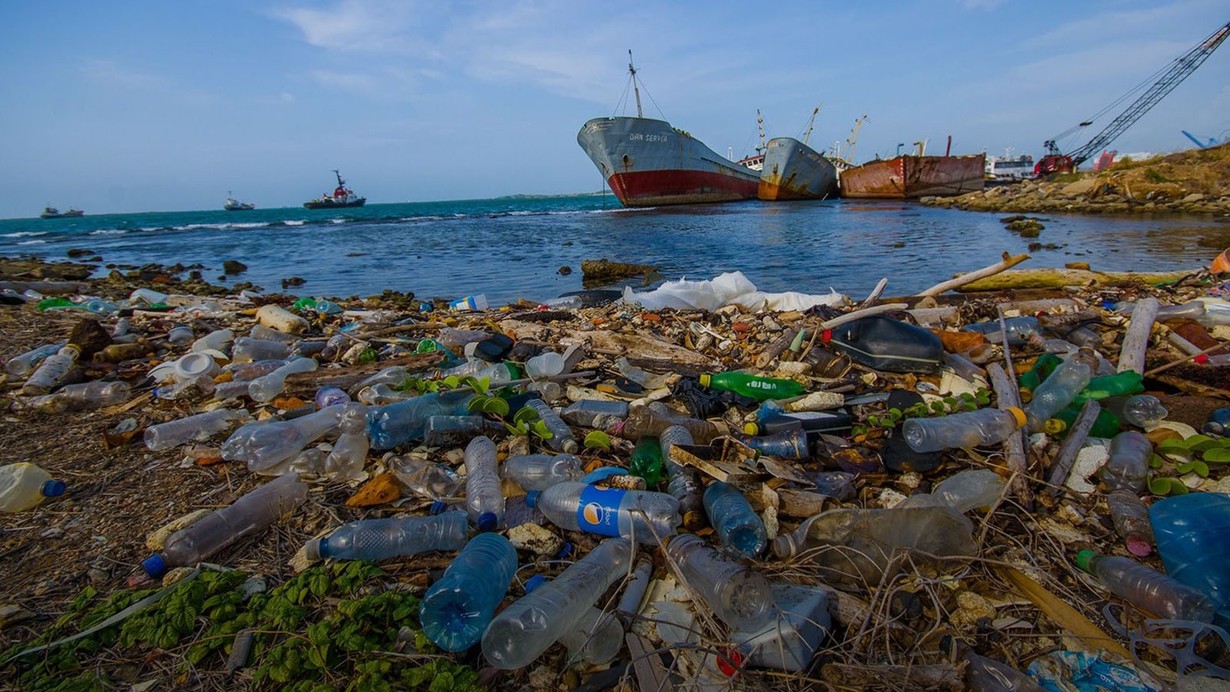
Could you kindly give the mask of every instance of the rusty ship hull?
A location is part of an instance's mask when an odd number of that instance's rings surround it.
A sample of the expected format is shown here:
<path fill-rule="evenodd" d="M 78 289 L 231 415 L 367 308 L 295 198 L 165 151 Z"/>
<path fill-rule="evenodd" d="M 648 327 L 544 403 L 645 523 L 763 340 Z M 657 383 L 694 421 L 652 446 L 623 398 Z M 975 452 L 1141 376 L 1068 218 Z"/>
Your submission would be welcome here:
<path fill-rule="evenodd" d="M 691 135 L 673 127 L 666 121 L 644 118 L 620 116 L 592 119 L 583 125 L 577 137 L 578 143 L 591 159 L 622 204 L 631 207 L 721 202 L 756 199 L 759 182 L 758 174 L 722 157 Z"/>
<path fill-rule="evenodd" d="M 966 156 L 901 156 L 891 159 L 875 161 L 851 168 L 840 174 L 841 196 L 851 198 L 916 198 L 926 196 L 953 196 L 982 190 L 984 186 L 985 154 Z"/>
<path fill-rule="evenodd" d="M 821 154 L 794 138 L 783 137 L 770 140 L 766 146 L 764 163 L 761 172 L 758 188 L 758 199 L 769 201 L 825 199 L 838 196 L 837 171 L 833 164 Z"/>

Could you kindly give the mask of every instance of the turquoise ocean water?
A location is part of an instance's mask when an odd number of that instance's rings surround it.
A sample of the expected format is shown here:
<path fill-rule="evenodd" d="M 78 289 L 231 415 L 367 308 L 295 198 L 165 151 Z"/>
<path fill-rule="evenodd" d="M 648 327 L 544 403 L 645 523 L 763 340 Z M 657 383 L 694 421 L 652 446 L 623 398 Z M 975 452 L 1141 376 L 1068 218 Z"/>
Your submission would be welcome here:
<path fill-rule="evenodd" d="M 999 215 L 931 208 L 907 202 L 842 200 L 779 203 L 751 202 L 625 210 L 611 195 L 369 205 L 355 210 L 310 211 L 302 208 L 262 209 L 246 212 L 206 211 L 90 215 L 75 219 L 0 219 L 0 255 L 64 259 L 69 249 L 87 249 L 102 257 L 98 273 L 106 273 L 106 265 L 202 264 L 205 279 L 217 283 L 224 259 L 244 262 L 249 271 L 233 280 L 251 281 L 271 292 L 282 291 L 281 279 L 297 275 L 307 282 L 285 292 L 315 296 L 371 295 L 387 288 L 414 292 L 419 298 L 452 298 L 484 292 L 495 305 L 521 298 L 541 300 L 581 288 L 581 260 L 602 258 L 655 265 L 662 271 L 657 281 L 682 278 L 707 279 L 725 271 L 740 270 L 762 290 L 866 294 L 882 276 L 889 278 L 888 296 L 914 292 L 962 272 L 992 264 L 1004 252 L 1025 253 L 1031 241 L 1058 246 L 1036 251 L 1023 267 L 1051 267 L 1082 260 L 1101 270 L 1170 270 L 1203 266 L 1230 244 L 1230 219 L 1205 217 L 1111 217 L 1068 215 L 1044 215 L 1042 236 L 1030 241 L 1004 229 Z"/>

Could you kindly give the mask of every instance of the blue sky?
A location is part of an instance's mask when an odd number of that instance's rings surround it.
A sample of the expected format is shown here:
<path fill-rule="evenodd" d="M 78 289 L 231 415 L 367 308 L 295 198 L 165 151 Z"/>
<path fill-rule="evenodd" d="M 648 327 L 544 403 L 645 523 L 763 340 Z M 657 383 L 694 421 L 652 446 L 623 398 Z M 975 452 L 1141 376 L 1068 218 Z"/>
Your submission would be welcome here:
<path fill-rule="evenodd" d="M 44 203 L 85 208 L 88 213 L 219 208 L 227 190 L 262 207 L 294 206 L 330 188 L 335 167 L 372 203 L 480 198 L 519 193 L 553 194 L 597 190 L 601 179 L 574 139 L 581 124 L 592 117 L 616 114 L 627 83 L 627 49 L 632 49 L 645 89 L 646 113 L 688 130 L 721 154 L 747 155 L 756 144 L 756 109 L 764 114 L 768 136 L 801 135 L 813 107 L 822 104 L 811 143 L 821 149 L 846 138 L 856 117 L 867 114 L 854 158 L 896 153 L 897 144 L 929 139 L 929 153 L 941 152 L 950 134 L 954 153 L 1043 153 L 1041 142 L 1102 109 L 1230 19 L 1226 0 L 1135 1 L 967 0 L 735 3 L 697 3 L 541 1 L 272 0 L 180 2 L 68 0 L 0 3 L 0 73 L 4 97 L 0 115 L 0 217 L 35 216 Z M 1230 135 L 1230 47 L 1225 46 L 1112 146 L 1121 152 L 1181 150 L 1192 147 L 1180 129 L 1211 137 Z M 1082 145 L 1108 118 L 1064 148 Z"/>

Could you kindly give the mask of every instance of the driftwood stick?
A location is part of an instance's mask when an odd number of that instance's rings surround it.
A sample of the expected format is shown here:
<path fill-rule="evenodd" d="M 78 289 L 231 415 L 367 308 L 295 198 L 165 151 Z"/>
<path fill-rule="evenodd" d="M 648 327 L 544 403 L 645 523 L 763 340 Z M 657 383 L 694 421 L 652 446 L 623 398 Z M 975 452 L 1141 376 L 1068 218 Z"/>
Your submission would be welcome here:
<path fill-rule="evenodd" d="M 860 303 L 859 308 L 867 307 L 873 304 L 883 293 L 888 283 L 888 278 L 882 278 L 873 289 L 869 295 Z"/>
<path fill-rule="evenodd" d="M 1049 487 L 1043 492 L 1053 497 L 1061 492 L 1079 453 L 1087 440 L 1091 429 L 1101 411 L 1101 407 L 1098 401 L 1089 398 L 1084 404 L 1072 427 L 1056 455 L 1049 479 Z"/>
<path fill-rule="evenodd" d="M 887 303 L 858 309 L 823 322 L 819 326 L 820 331 L 831 329 L 835 327 L 861 318 L 885 313 L 901 311 L 909 307 L 907 303 Z"/>
<path fill-rule="evenodd" d="M 1010 270 L 994 276 L 985 278 L 961 287 L 960 292 L 985 291 L 1002 291 L 1010 289 L 1051 288 L 1061 288 L 1069 286 L 1132 286 L 1153 285 L 1180 280 L 1200 270 L 1191 270 L 1168 272 L 1109 272 L 1055 268 L 1043 268 L 1023 270 Z"/>
<path fill-rule="evenodd" d="M 1007 466 L 1014 474 L 1011 484 L 1011 489 L 1024 508 L 1033 509 L 1033 494 L 1028 485 L 1027 460 L 1023 431 L 1017 431 L 1005 441 L 1004 446 Z M 1020 407 L 1019 392 L 1014 378 L 1007 374 L 1003 366 L 997 363 L 990 363 L 987 368 L 989 379 L 998 399 L 998 405 L 1001 410 L 1013 407 Z"/>
<path fill-rule="evenodd" d="M 1120 353 L 1118 371 L 1122 372 L 1130 370 L 1143 374 L 1146 357 L 1151 331 L 1159 310 L 1159 304 L 1156 298 L 1148 297 L 1137 302 L 1132 314 L 1131 320 L 1123 341 Z"/>
<path fill-rule="evenodd" d="M 952 289 L 972 283 L 980 279 L 1000 273 L 1030 258 L 1028 254 L 1013 256 L 1005 252 L 1000 262 L 982 269 L 967 273 L 950 280 L 940 283 L 917 294 L 920 297 L 935 296 Z"/>
<path fill-rule="evenodd" d="M 759 368 L 764 368 L 788 348 L 797 335 L 799 330 L 796 328 L 787 328 L 783 332 L 777 339 L 764 348 L 762 352 L 757 356 L 756 365 Z"/>

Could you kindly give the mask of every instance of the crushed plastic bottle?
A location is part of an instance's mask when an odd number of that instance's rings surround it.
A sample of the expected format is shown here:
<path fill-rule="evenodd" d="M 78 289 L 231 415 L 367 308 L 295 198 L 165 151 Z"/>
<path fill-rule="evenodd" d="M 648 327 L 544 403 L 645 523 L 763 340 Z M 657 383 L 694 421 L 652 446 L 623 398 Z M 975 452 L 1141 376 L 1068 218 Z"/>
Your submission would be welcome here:
<path fill-rule="evenodd" d="M 1101 479 L 1110 492 L 1122 490 L 1138 493 L 1144 490 L 1148 471 L 1148 465 L 1153 452 L 1152 443 L 1141 433 L 1134 431 L 1128 431 L 1119 434 L 1113 438 L 1110 450 L 1110 458 L 1101 471 Z"/>
<path fill-rule="evenodd" d="M 763 576 L 719 552 L 693 533 L 672 537 L 665 550 L 666 558 L 678 569 L 682 579 L 695 594 L 708 605 L 715 615 L 734 630 L 754 630 L 766 624 L 774 615 L 773 597 L 769 585 Z"/>
<path fill-rule="evenodd" d="M 1007 483 L 1006 480 L 990 469 L 966 469 L 945 479 L 935 486 L 931 493 L 914 493 L 896 507 L 948 506 L 962 514 L 974 510 L 982 510 L 991 507 L 1001 496 Z"/>
<path fill-rule="evenodd" d="M 674 426 L 683 427 L 688 431 L 695 443 L 706 444 L 719 435 L 720 431 L 713 423 L 679 414 L 660 402 L 653 402 L 646 406 L 636 406 L 630 407 L 627 419 L 608 428 L 607 432 L 634 441 L 647 437 L 660 437 L 665 430 Z"/>
<path fill-rule="evenodd" d="M 466 516 L 461 512 L 446 512 L 438 515 L 426 517 L 416 516 L 355 521 L 341 526 L 326 537 L 309 540 L 304 547 L 308 560 L 335 559 L 375 561 L 433 551 L 458 551 L 466 544 L 468 527 Z"/>
<path fill-rule="evenodd" d="M 577 481 L 583 474 L 581 459 L 571 454 L 552 455 L 544 454 L 534 454 L 509 457 L 500 468 L 504 477 L 513 481 L 527 491 L 541 491 L 560 482 Z"/>
<path fill-rule="evenodd" d="M 1022 346 L 1028 344 L 1037 345 L 1043 340 L 1042 330 L 1037 317 L 1031 316 L 1006 317 L 1003 324 L 1007 329 L 1008 345 L 1013 346 Z M 985 335 L 990 343 L 1001 343 L 1004 331 L 998 319 L 984 322 L 973 323 L 962 327 L 963 331 L 979 333 Z"/>
<path fill-rule="evenodd" d="M 629 410 L 628 402 L 584 399 L 575 402 L 561 411 L 560 415 L 562 419 L 570 424 L 599 429 L 605 429 L 627 418 Z"/>
<path fill-rule="evenodd" d="M 231 461 L 245 461 L 250 471 L 257 473 L 268 471 L 291 459 L 301 450 L 315 440 L 336 430 L 342 410 L 342 406 L 334 406 L 291 420 L 248 424 L 235 431 L 221 447 L 222 458 Z"/>
<path fill-rule="evenodd" d="M 64 379 L 75 364 L 81 352 L 77 346 L 70 343 L 59 349 L 56 353 L 45 358 L 39 366 L 30 376 L 24 384 L 21 390 L 22 395 L 40 395 L 49 393 Z"/>
<path fill-rule="evenodd" d="M 623 627 L 617 617 L 592 606 L 585 610 L 575 624 L 561 635 L 557 641 L 565 646 L 569 652 L 569 659 L 583 662 L 590 665 L 602 665 L 614 659 L 623 645 L 624 633 Z M 541 575 L 536 575 L 528 580 L 525 585 L 526 593 L 531 593 L 549 581 Z"/>
<path fill-rule="evenodd" d="M 13 377 L 21 377 L 33 372 L 38 365 L 45 359 L 54 354 L 67 345 L 67 341 L 58 343 L 43 345 L 9 359 L 6 363 L 6 372 Z"/>
<path fill-rule="evenodd" d="M 641 543 L 653 545 L 675 533 L 681 521 L 678 502 L 672 497 L 663 493 L 598 487 L 578 482 L 562 482 L 543 490 L 536 501 L 536 507 L 554 524 L 565 530 L 580 531 L 602 535 L 634 538 Z"/>
<path fill-rule="evenodd" d="M 1044 429 L 1046 421 L 1070 404 L 1083 389 L 1089 384 L 1097 364 L 1096 358 L 1088 349 L 1083 349 L 1059 366 L 1037 387 L 1030 401 L 1024 408 L 1028 424 L 1028 429 L 1032 432 L 1038 432 Z"/>
<path fill-rule="evenodd" d="M 760 555 L 767 545 L 767 535 L 764 525 L 741 492 L 726 483 L 718 481 L 709 485 L 704 492 L 703 499 L 705 511 L 723 546 L 746 558 L 754 558 Z"/>
<path fill-rule="evenodd" d="M 477 415 L 458 415 L 456 416 L 430 416 L 425 425 L 423 437 L 424 444 L 429 447 L 456 447 L 463 446 L 476 436 L 503 431 L 503 426 L 499 423 Z"/>
<path fill-rule="evenodd" d="M 396 456 L 389 459 L 387 463 L 389 469 L 406 488 L 439 504 L 439 509 L 443 509 L 445 500 L 456 497 L 466 481 L 449 468 L 433 462 L 413 457 L 400 457 Z"/>
<path fill-rule="evenodd" d="M 409 441 L 422 439 L 428 417 L 436 415 L 465 415 L 469 413 L 468 404 L 474 393 L 460 389 L 442 393 L 433 392 L 369 410 L 367 416 L 369 438 L 373 449 L 381 450 L 388 449 Z"/>
<path fill-rule="evenodd" d="M 324 473 L 339 481 L 361 479 L 370 445 L 366 432 L 366 407 L 357 403 L 342 404 L 338 424 L 341 434 L 326 458 L 324 464 Z"/>
<path fill-rule="evenodd" d="M 54 413 L 87 409 L 120 404 L 128 400 L 132 388 L 127 382 L 119 381 L 109 382 L 96 381 L 84 383 L 67 385 L 57 389 L 54 393 L 30 398 L 26 403 L 29 407 L 45 412 Z"/>
<path fill-rule="evenodd" d="M 424 634 L 443 650 L 453 652 L 465 651 L 480 641 L 496 610 L 508 589 L 517 570 L 517 554 L 511 543 L 499 534 L 485 533 L 472 538 L 453 560 L 442 577 L 427 590 L 422 599 L 419 616 Z"/>
<path fill-rule="evenodd" d="M 1230 496 L 1217 493 L 1191 493 L 1162 499 L 1150 505 L 1149 512 L 1152 528 L 1157 539 L 1157 548 L 1168 575 L 1208 596 L 1219 610 L 1215 622 L 1222 627 L 1230 627 L 1230 524 Z"/>
<path fill-rule="evenodd" d="M 234 421 L 248 419 L 248 413 L 242 409 L 219 409 L 147 427 L 143 435 L 145 446 L 152 451 L 161 451 L 194 441 L 204 440 L 213 435 L 227 430 Z"/>
<path fill-rule="evenodd" d="M 1026 415 L 1023 409 L 1013 407 L 1006 409 L 986 408 L 974 411 L 956 413 L 934 418 L 908 418 L 902 425 L 902 433 L 909 447 L 919 453 L 934 452 L 948 449 L 961 448 L 965 449 L 1001 443 L 1026 424 Z"/>
<path fill-rule="evenodd" d="M 688 429 L 682 426 L 672 426 L 661 432 L 659 439 L 662 460 L 668 477 L 667 492 L 677 500 L 684 525 L 688 527 L 696 526 L 699 522 L 703 499 L 701 493 L 701 486 L 695 471 L 672 460 L 670 456 L 671 448 L 676 445 L 686 446 L 693 443 L 693 439 Z"/>
<path fill-rule="evenodd" d="M 307 485 L 299 480 L 298 474 L 290 473 L 265 484 L 241 497 L 229 506 L 213 512 L 168 537 L 161 552 L 143 561 L 142 566 L 151 578 L 160 578 L 169 568 L 193 565 L 211 556 L 235 542 L 264 528 L 303 503 L 307 496 Z"/>
<path fill-rule="evenodd" d="M 756 436 L 739 434 L 732 434 L 733 438 L 761 454 L 779 459 L 798 460 L 810 458 L 808 436 L 800 426 L 793 429 L 782 430 L 769 435 Z"/>
<path fill-rule="evenodd" d="M 65 492 L 66 486 L 63 481 L 54 480 L 51 475 L 37 465 L 26 462 L 18 462 L 0 467 L 0 512 L 14 513 L 32 508 L 40 504 L 48 497 L 58 497 Z"/>
<path fill-rule="evenodd" d="M 1204 622 L 1212 622 L 1217 608 L 1206 595 L 1156 570 L 1125 557 L 1099 555 L 1093 550 L 1083 550 L 1076 556 L 1077 567 L 1092 574 L 1113 593 L 1157 617 Z"/>

